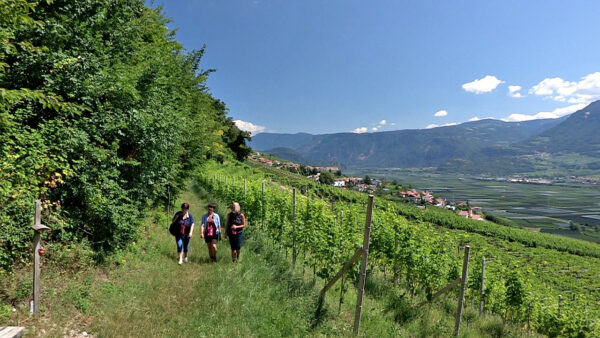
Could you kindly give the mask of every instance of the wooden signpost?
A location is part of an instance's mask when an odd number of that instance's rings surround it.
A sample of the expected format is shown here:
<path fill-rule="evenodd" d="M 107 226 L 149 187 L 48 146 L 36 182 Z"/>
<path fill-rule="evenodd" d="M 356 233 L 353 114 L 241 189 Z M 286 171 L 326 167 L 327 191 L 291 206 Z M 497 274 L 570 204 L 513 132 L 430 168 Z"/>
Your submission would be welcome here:
<path fill-rule="evenodd" d="M 41 223 L 41 201 L 36 199 L 35 206 L 35 214 L 34 225 L 31 227 L 35 230 L 34 237 L 34 256 L 33 291 L 33 304 L 32 313 L 36 315 L 39 311 L 40 305 L 40 253 L 44 253 L 41 243 L 41 232 L 44 231 L 50 230 L 50 228 L 42 224 Z"/>

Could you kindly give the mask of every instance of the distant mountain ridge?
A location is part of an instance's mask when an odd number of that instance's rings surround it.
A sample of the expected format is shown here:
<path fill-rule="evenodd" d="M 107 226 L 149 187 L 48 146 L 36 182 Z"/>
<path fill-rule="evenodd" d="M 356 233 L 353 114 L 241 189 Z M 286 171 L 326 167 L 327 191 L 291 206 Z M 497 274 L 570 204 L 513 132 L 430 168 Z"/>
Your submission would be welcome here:
<path fill-rule="evenodd" d="M 403 130 L 360 134 L 350 133 L 342 133 L 315 135 L 305 133 L 291 134 L 262 133 L 254 136 L 250 144 L 256 150 L 273 153 L 282 158 L 299 161 L 306 164 L 325 163 L 338 165 L 344 168 L 417 168 L 434 167 L 440 170 L 451 170 L 469 172 L 513 172 L 534 171 L 545 163 L 538 160 L 544 154 L 559 156 L 570 154 L 600 159 L 600 100 L 581 110 L 558 119 L 547 119 L 518 122 L 507 122 L 490 119 L 464 123 L 459 125 L 429 129 Z"/>

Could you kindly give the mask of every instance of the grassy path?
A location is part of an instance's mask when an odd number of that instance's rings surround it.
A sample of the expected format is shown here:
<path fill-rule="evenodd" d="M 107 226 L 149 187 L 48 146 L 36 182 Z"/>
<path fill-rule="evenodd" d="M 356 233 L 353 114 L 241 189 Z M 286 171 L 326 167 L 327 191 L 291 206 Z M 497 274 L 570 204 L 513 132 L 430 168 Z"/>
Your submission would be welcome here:
<path fill-rule="evenodd" d="M 209 263 L 206 246 L 197 231 L 191 242 L 190 261 L 181 265 L 177 264 L 176 247 L 173 237 L 167 233 L 165 214 L 155 214 L 148 216 L 141 240 L 133 245 L 129 251 L 116 256 L 112 261 L 118 267 L 98 268 L 92 265 L 84 269 L 66 272 L 62 269 L 49 269 L 44 278 L 42 313 L 38 318 L 30 317 L 22 310 L 12 317 L 10 325 L 27 326 L 29 336 L 70 337 L 84 337 L 83 332 L 92 337 L 194 337 L 233 336 L 256 337 L 307 336 L 352 336 L 356 293 L 350 285 L 340 314 L 338 308 L 339 284 L 332 288 L 328 294 L 323 312 L 316 318 L 317 292 L 324 282 L 318 279 L 313 285 L 311 270 L 303 279 L 301 266 L 293 274 L 282 250 L 268 240 L 255 235 L 244 241 L 241 262 L 232 264 L 227 241 L 219 242 L 218 263 Z M 454 319 L 455 301 L 451 300 L 436 307 L 413 308 L 404 296 L 384 291 L 372 280 L 368 285 L 361 323 L 361 336 L 376 337 L 398 336 L 415 337 L 443 337 L 451 335 Z M 463 337 L 494 336 L 520 336 L 518 330 L 508 331 L 499 319 L 487 319 L 470 327 L 466 317 Z M 186 192 L 177 203 L 189 202 L 196 220 L 200 219 L 209 200 L 203 193 Z M 221 201 L 217 210 L 222 215 L 226 214 Z"/>
<path fill-rule="evenodd" d="M 98 268 L 92 265 L 69 272 L 49 266 L 43 276 L 43 295 L 42 314 L 38 317 L 29 317 L 23 308 L 12 319 L 11 325 L 27 326 L 28 336 L 71 337 L 82 337 L 84 332 L 91 337 L 136 337 L 140 336 L 163 337 L 245 336 L 258 337 L 351 335 L 354 303 L 349 300 L 339 315 L 329 307 L 314 326 L 318 287 L 311 283 L 311 278 L 303 279 L 293 275 L 283 252 L 266 239 L 245 239 L 240 263 L 231 263 L 228 241 L 219 242 L 218 263 L 210 263 L 206 246 L 197 229 L 190 245 L 189 263 L 177 265 L 175 240 L 167 233 L 165 215 L 156 213 L 149 216 L 143 229 L 143 238 L 128 251 L 118 255 L 109 264 L 114 267 Z M 398 332 L 398 326 L 367 301 L 364 306 L 363 331 L 364 335 L 389 336 Z M 209 201 L 207 196 L 186 192 L 176 204 L 189 201 L 197 225 Z M 224 203 L 220 202 L 217 211 L 225 216 Z"/>
<path fill-rule="evenodd" d="M 237 264 L 231 263 L 228 245 L 225 241 L 219 243 L 218 264 L 209 263 L 206 245 L 198 235 L 193 237 L 190 246 L 189 262 L 179 266 L 176 261 L 176 248 L 173 238 L 164 231 L 151 231 L 148 241 L 155 246 L 145 248 L 145 253 L 134 258 L 137 268 L 123 272 L 122 276 L 100 284 L 99 289 L 91 293 L 91 302 L 95 305 L 90 307 L 89 316 L 93 319 L 88 330 L 101 336 L 162 336 L 166 337 L 215 336 L 284 336 L 305 334 L 309 324 L 306 319 L 308 314 L 302 311 L 310 307 L 301 296 L 294 302 L 289 302 L 287 290 L 272 278 L 274 272 L 267 267 L 261 257 L 242 250 L 242 261 Z M 190 193 L 186 193 L 181 198 L 191 204 L 191 211 L 198 223 L 207 202 Z"/>

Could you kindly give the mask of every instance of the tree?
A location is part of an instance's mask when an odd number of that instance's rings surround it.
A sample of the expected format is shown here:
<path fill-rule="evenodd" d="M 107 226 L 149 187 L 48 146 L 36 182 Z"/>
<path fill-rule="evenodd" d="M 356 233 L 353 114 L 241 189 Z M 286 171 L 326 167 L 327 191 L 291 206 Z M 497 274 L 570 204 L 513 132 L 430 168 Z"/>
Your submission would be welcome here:
<path fill-rule="evenodd" d="M 146 7 L 144 0 L 62 0 L 48 1 L 0 0 L 0 145 L 0 242 L 0 268 L 7 268 L 27 255 L 31 235 L 20 226 L 31 221 L 34 199 L 41 199 L 45 210 L 54 216 L 45 222 L 54 230 L 49 235 L 53 241 L 89 242 L 100 259 L 108 252 L 125 246 L 135 238 L 142 214 L 150 206 L 162 201 L 167 183 L 176 194 L 194 170 L 208 158 L 245 157 L 250 150 L 245 143 L 251 136 L 235 126 L 224 103 L 209 94 L 206 81 L 212 70 L 201 70 L 200 63 L 205 49 L 188 52 L 175 39 L 175 33 L 167 28 L 168 21 L 159 10 Z"/>
<path fill-rule="evenodd" d="M 371 179 L 369 175 L 366 175 L 364 179 L 364 183 L 366 184 L 370 184 L 372 183 Z"/>
<path fill-rule="evenodd" d="M 320 183 L 329 185 L 333 184 L 333 183 L 335 179 L 333 174 L 329 172 L 321 172 L 319 177 L 319 181 Z"/>

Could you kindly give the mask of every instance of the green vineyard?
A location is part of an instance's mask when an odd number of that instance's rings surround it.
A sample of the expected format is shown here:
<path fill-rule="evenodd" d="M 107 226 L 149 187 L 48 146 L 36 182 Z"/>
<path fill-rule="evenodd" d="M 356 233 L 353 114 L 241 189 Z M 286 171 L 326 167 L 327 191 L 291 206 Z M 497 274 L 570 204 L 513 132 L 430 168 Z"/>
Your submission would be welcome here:
<path fill-rule="evenodd" d="M 446 211 L 433 208 L 421 210 L 414 206 L 376 199 L 374 208 L 369 261 L 369 274 L 383 275 L 392 285 L 396 281 L 409 291 L 414 304 L 430 299 L 435 292 L 459 277 L 463 257 L 461 247 L 467 244 L 471 246 L 471 259 L 465 304 L 478 307 L 483 301 L 484 311 L 497 314 L 508 320 L 518 323 L 525 329 L 552 336 L 600 336 L 600 265 L 598 258 L 600 248 L 593 244 L 505 227 L 487 222 L 466 221 Z M 367 196 L 356 192 L 323 186 L 291 174 L 281 176 L 236 162 L 223 165 L 208 163 L 203 166 L 200 181 L 202 186 L 227 201 L 239 201 L 252 227 L 257 228 L 269 238 L 298 255 L 325 280 L 329 280 L 362 244 Z M 481 293 L 482 261 L 487 259 L 484 294 Z M 292 188 L 297 189 L 295 218 L 292 194 Z M 347 277 L 356 280 L 357 270 L 352 268 Z"/>

